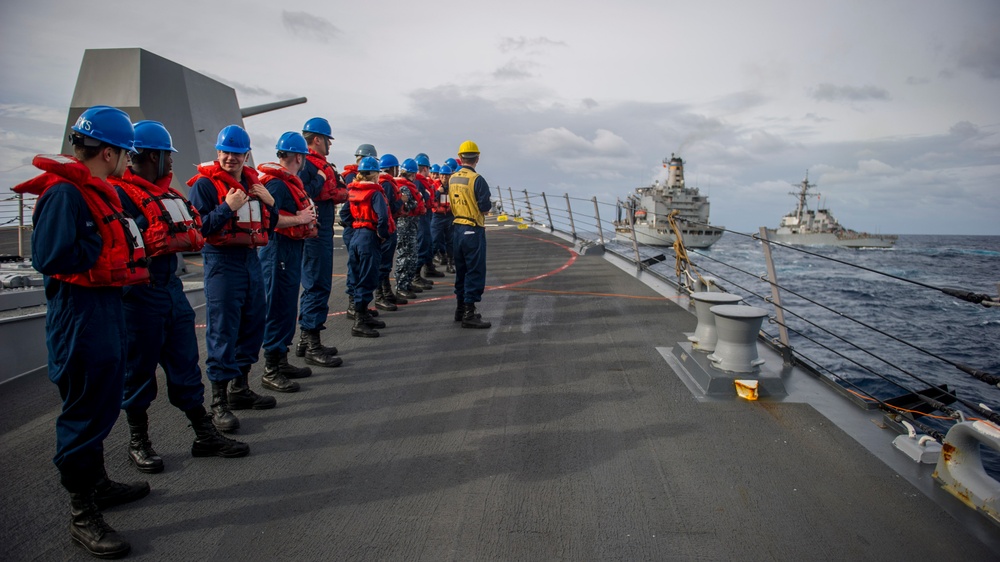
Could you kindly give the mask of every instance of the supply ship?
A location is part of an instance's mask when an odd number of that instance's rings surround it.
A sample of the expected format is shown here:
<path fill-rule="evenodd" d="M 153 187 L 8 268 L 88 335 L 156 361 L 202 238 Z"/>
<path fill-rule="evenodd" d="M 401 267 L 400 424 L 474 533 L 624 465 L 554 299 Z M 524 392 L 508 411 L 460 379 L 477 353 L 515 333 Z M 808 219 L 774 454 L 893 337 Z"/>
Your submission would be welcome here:
<path fill-rule="evenodd" d="M 677 210 L 676 222 L 686 247 L 693 248 L 708 248 L 723 236 L 724 227 L 709 225 L 710 204 L 707 196 L 700 195 L 698 187 L 687 187 L 684 178 L 684 161 L 672 153 L 670 159 L 663 159 L 663 165 L 669 169 L 667 181 L 661 185 L 658 180 L 651 186 L 637 188 L 635 193 L 627 198 L 615 223 L 616 241 L 631 242 L 633 229 L 636 243 L 653 246 L 672 246 L 675 238 L 667 218 L 671 211 Z"/>
<path fill-rule="evenodd" d="M 817 187 L 809 183 L 807 175 L 798 186 L 798 191 L 789 193 L 797 198 L 797 208 L 782 218 L 780 225 L 777 229 L 767 229 L 768 239 L 784 244 L 814 246 L 835 246 L 853 248 L 891 248 L 898 239 L 898 235 L 882 234 L 871 234 L 848 229 L 839 224 L 829 209 L 818 209 L 814 211 L 808 207 L 808 198 L 813 195 L 819 197 L 818 193 L 810 194 L 810 189 Z"/>

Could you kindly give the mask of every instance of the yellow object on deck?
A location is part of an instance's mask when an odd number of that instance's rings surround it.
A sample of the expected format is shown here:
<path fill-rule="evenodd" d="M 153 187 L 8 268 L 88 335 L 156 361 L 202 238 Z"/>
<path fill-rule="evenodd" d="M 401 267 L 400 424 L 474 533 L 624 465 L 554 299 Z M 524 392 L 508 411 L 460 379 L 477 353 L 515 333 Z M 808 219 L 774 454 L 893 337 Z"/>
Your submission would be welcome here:
<path fill-rule="evenodd" d="M 736 379 L 734 382 L 737 393 L 739 397 L 752 401 L 758 400 L 758 380 L 744 380 Z"/>

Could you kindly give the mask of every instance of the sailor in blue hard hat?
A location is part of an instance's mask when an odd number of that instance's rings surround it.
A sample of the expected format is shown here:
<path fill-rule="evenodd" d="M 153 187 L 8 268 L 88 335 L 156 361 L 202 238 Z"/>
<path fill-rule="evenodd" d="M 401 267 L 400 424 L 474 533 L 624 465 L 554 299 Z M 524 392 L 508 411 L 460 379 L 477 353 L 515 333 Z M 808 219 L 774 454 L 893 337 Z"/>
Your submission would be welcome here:
<path fill-rule="evenodd" d="M 449 198 L 449 183 L 452 173 L 452 169 L 447 163 L 438 168 L 438 177 L 433 200 L 432 241 L 434 255 L 438 257 L 441 264 L 446 266 L 446 272 L 451 273 L 455 272 L 452 256 L 452 237 L 454 217 L 452 213 Z"/>
<path fill-rule="evenodd" d="M 419 167 L 414 181 L 425 201 L 425 210 L 420 220 L 418 234 L 418 244 L 421 267 L 417 271 L 416 282 L 421 286 L 433 285 L 431 278 L 440 278 L 446 275 L 437 270 L 433 260 L 432 217 L 432 198 L 436 187 L 431 176 L 432 168 L 429 159 L 426 154 L 420 153 L 414 159 Z"/>
<path fill-rule="evenodd" d="M 249 387 L 249 375 L 253 364 L 258 361 L 264 333 L 265 303 L 264 282 L 256 248 L 266 246 L 278 220 L 273 197 L 259 181 L 257 171 L 246 164 L 251 147 L 249 134 L 236 124 L 221 129 L 216 144 L 218 160 L 198 165 L 198 173 L 188 181 L 190 200 L 202 217 L 202 233 L 207 241 L 202 253 L 204 263 L 206 310 L 206 374 L 212 385 L 212 421 L 220 431 L 235 431 L 241 424 L 231 410 L 250 409 L 260 410 L 273 408 L 276 404 L 274 397 L 258 395 Z"/>
<path fill-rule="evenodd" d="M 14 192 L 39 195 L 32 217 L 32 266 L 43 275 L 47 300 L 46 333 L 49 378 L 58 387 L 63 407 L 56 421 L 55 464 L 71 500 L 70 537 L 95 556 L 112 558 L 126 555 L 131 545 L 104 521 L 102 509 L 141 498 L 150 493 L 147 481 L 122 484 L 110 480 L 105 469 L 103 442 L 119 417 L 124 383 L 126 352 L 126 329 L 122 306 L 122 286 L 149 281 L 145 252 L 133 221 L 125 218 L 117 191 L 104 180 L 124 172 L 130 150 L 134 150 L 134 128 L 128 114 L 110 106 L 95 106 L 83 111 L 71 129 L 70 140 L 75 156 L 37 155 L 32 164 L 46 172 L 13 188 Z"/>
<path fill-rule="evenodd" d="M 379 267 L 379 285 L 375 294 L 375 306 L 380 309 L 390 311 L 397 311 L 397 305 L 407 304 L 407 300 L 393 292 L 390 281 L 390 275 L 394 262 L 398 239 L 396 231 L 396 219 L 401 215 L 404 202 L 394 180 L 400 163 L 394 154 L 383 154 L 378 160 L 380 171 L 378 178 L 378 183 L 381 187 L 386 198 L 390 214 L 389 225 L 389 235 L 381 244 L 381 259 Z"/>
<path fill-rule="evenodd" d="M 171 136 L 161 122 L 146 120 L 135 123 L 135 152 L 130 166 L 120 178 L 109 178 L 116 187 L 126 213 L 136 218 L 149 258 L 150 284 L 127 287 L 124 292 L 123 304 L 128 335 L 128 347 L 124 394 L 121 407 L 125 413 L 130 435 L 128 446 L 129 459 L 139 472 L 155 473 L 163 471 L 164 463 L 153 447 L 148 432 L 149 423 L 148 410 L 157 393 L 156 371 L 162 365 L 170 403 L 185 413 L 196 436 L 191 448 L 193 456 L 243 457 L 249 453 L 249 446 L 218 433 L 204 407 L 205 389 L 199 364 L 199 353 L 194 324 L 195 314 L 185 295 L 183 284 L 176 274 L 179 252 L 200 252 L 204 242 L 200 229 L 201 218 L 185 197 L 171 187 L 173 146 Z"/>
<path fill-rule="evenodd" d="M 323 345 L 321 338 L 329 312 L 329 298 L 331 293 L 333 269 L 335 206 L 347 202 L 347 191 L 346 184 L 334 165 L 328 161 L 333 138 L 331 125 L 324 117 L 313 117 L 304 124 L 302 134 L 308 146 L 308 153 L 298 175 L 307 193 L 316 206 L 317 218 L 317 236 L 304 241 L 301 269 L 301 291 L 299 322 L 300 336 L 295 348 L 295 356 L 304 357 L 308 364 L 324 367 L 335 367 L 341 363 L 336 347 Z"/>
<path fill-rule="evenodd" d="M 377 163 L 378 154 L 376 148 L 372 144 L 363 143 L 356 148 L 354 155 L 356 159 L 354 164 L 345 165 L 343 178 L 348 187 L 354 180 L 358 172 L 358 167 L 362 159 L 366 157 L 375 158 Z M 342 240 L 345 248 L 349 248 L 353 234 L 353 218 L 351 214 L 349 205 L 342 205 L 338 217 L 338 223 L 342 228 Z M 352 270 L 348 268 L 345 283 L 345 292 L 348 298 L 348 306 L 346 312 L 346 319 L 355 321 L 354 298 L 355 281 Z M 378 316 L 378 311 L 374 308 L 369 310 L 372 317 Z"/>
<path fill-rule="evenodd" d="M 381 334 L 376 329 L 385 327 L 384 323 L 372 317 L 368 307 L 379 284 L 381 253 L 381 243 L 389 237 L 389 226 L 392 219 L 385 197 L 377 181 L 379 173 L 379 163 L 374 157 L 366 156 L 359 160 L 354 181 L 349 186 L 349 206 L 354 232 L 350 242 L 348 267 L 355 284 L 352 295 L 355 316 L 351 334 L 356 337 L 377 337 Z"/>
<path fill-rule="evenodd" d="M 285 132 L 275 146 L 278 162 L 265 163 L 258 166 L 261 181 L 275 200 L 275 208 L 279 214 L 275 232 L 266 246 L 259 250 L 267 299 L 263 348 L 265 363 L 265 373 L 261 381 L 265 387 L 281 392 L 293 392 L 298 390 L 299 384 L 289 379 L 304 378 L 311 375 L 311 369 L 295 367 L 288 362 L 288 350 L 294 337 L 301 273 L 304 241 L 317 237 L 316 208 L 297 175 L 309 154 L 306 140 L 298 132 Z M 331 357 L 324 366 L 335 367 L 343 363 L 339 357 Z"/>

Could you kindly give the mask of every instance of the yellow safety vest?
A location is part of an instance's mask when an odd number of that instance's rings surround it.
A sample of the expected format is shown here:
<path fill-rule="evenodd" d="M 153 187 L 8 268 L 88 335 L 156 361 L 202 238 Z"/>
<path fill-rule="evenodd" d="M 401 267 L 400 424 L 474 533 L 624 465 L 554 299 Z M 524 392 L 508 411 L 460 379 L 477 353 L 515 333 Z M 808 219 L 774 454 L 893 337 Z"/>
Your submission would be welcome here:
<path fill-rule="evenodd" d="M 479 209 L 474 190 L 475 182 L 480 175 L 470 168 L 462 167 L 451 176 L 449 183 L 449 196 L 451 203 L 451 211 L 455 217 L 454 224 L 458 224 L 483 227 L 485 223 L 484 215 Z"/>

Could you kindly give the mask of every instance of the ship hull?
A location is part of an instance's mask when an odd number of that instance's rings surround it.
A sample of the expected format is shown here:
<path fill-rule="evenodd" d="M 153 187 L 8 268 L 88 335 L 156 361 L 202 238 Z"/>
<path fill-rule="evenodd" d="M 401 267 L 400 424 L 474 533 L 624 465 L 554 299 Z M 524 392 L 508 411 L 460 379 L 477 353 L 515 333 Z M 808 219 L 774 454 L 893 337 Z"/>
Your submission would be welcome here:
<path fill-rule="evenodd" d="M 672 246 L 674 242 L 674 235 L 668 230 L 658 230 L 652 227 L 639 224 L 635 226 L 635 237 L 638 244 L 650 246 Z M 695 231 L 681 230 L 685 248 L 702 249 L 708 248 L 719 240 L 722 236 L 724 230 L 712 228 Z M 627 226 L 616 230 L 616 241 L 631 243 L 631 232 Z"/>
<path fill-rule="evenodd" d="M 779 233 L 775 230 L 768 229 L 768 239 L 782 244 L 810 246 L 829 246 L 853 248 L 891 248 L 895 244 L 897 237 L 888 235 L 880 236 L 839 237 L 833 233 Z"/>

